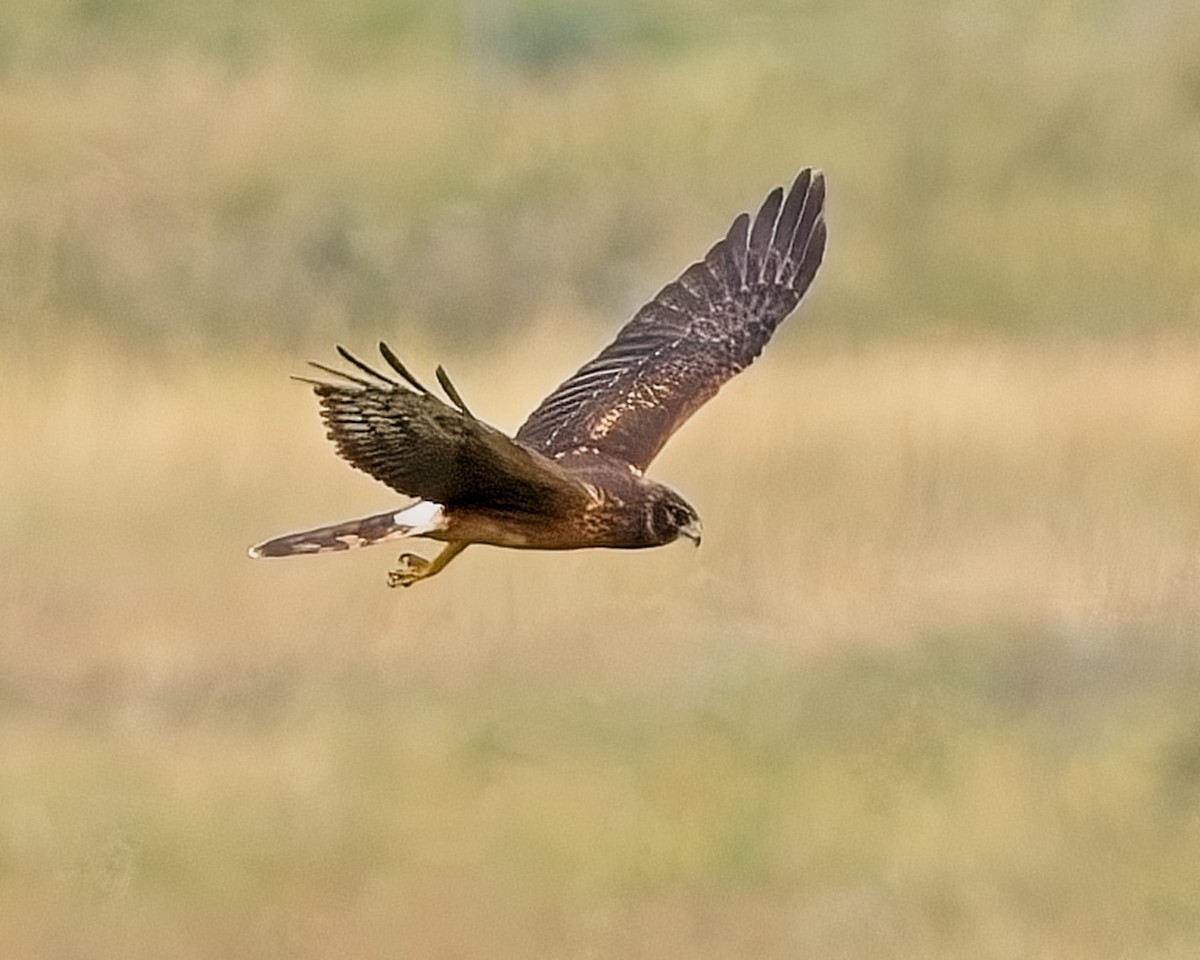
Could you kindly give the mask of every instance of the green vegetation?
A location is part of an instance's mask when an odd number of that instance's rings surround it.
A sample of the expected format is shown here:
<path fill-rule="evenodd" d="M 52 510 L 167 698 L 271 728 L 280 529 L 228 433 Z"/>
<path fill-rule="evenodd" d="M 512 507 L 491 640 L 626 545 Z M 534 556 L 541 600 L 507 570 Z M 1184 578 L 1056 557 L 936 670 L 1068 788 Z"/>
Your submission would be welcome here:
<path fill-rule="evenodd" d="M 329 332 L 431 331 L 454 346 L 520 341 L 532 314 L 572 310 L 607 328 L 725 229 L 731 215 L 807 162 L 829 169 L 832 258 L 818 295 L 841 335 L 907 337 L 915 328 L 1046 336 L 1127 336 L 1196 329 L 1195 278 L 1200 219 L 1195 159 L 1200 145 L 1200 10 L 1189 0 L 1148 3 L 764 3 L 734 11 L 696 2 L 410 2 L 282 0 L 197 6 L 176 0 L 19 4 L 1 15 L 0 127 L 7 132 L 0 170 L 0 307 L 23 344 L 34 330 L 53 338 L 96 327 L 140 350 L 325 342 Z"/>
<path fill-rule="evenodd" d="M 0 696 L 0 955 L 7 958 L 741 958 L 1190 958 L 1200 953 L 1200 286 L 1200 9 L 1192 3 L 782 3 L 494 2 L 46 0 L 0 14 Z M 387 336 L 421 372 L 445 361 L 475 411 L 507 429 L 606 339 L 618 323 L 773 185 L 807 162 L 830 173 L 830 256 L 801 319 L 674 440 L 653 470 L 695 502 L 706 520 L 705 547 L 547 556 L 474 548 L 438 580 L 399 594 L 383 587 L 390 551 L 252 564 L 244 548 L 264 535 L 386 508 L 392 495 L 335 460 L 306 391 L 286 379 L 305 357 Z"/>
<path fill-rule="evenodd" d="M 38 715 L 6 730 L 6 747 L 21 746 L 3 773 L 5 819 L 21 833 L 4 866 L 10 879 L 0 934 L 39 955 L 140 956 L 264 955 L 334 956 L 352 943 L 355 956 L 479 956 L 790 957 L 797 951 L 853 957 L 1129 956 L 1178 943 L 1181 958 L 1198 942 L 1196 678 L 1124 676 L 1125 664 L 1070 652 L 1052 637 L 1041 636 L 997 659 L 953 642 L 905 654 L 851 655 L 784 671 L 753 661 L 714 663 L 638 690 L 558 672 L 553 682 L 527 662 L 524 677 L 486 678 L 479 671 L 453 690 L 401 676 L 330 669 L 324 656 L 291 664 L 290 674 L 229 685 L 213 678 L 184 705 L 164 700 L 120 721 L 90 712 L 65 721 Z M 46 901 L 71 908 L 46 930 Z"/>

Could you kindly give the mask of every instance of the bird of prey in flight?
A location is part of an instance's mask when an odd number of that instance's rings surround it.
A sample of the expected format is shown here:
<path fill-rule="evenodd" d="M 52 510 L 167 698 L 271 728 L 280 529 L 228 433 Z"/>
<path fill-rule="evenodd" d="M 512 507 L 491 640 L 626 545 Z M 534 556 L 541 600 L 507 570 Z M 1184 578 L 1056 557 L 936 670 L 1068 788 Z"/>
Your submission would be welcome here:
<path fill-rule="evenodd" d="M 714 246 L 637 312 L 607 347 L 547 396 L 512 438 L 473 416 L 441 366 L 435 373 L 448 403 L 423 386 L 385 343 L 378 344 L 385 366 L 380 371 L 339 346 L 347 371 L 313 363 L 330 380 L 299 378 L 313 385 L 330 438 L 345 461 L 417 502 L 400 509 L 268 540 L 250 549 L 251 557 L 277 557 L 337 551 L 415 536 L 447 544 L 433 561 L 405 552 L 389 576 L 390 586 L 407 586 L 436 574 L 473 542 L 523 549 L 636 548 L 664 545 L 682 536 L 700 544 L 699 515 L 676 491 L 645 476 L 646 468 L 676 430 L 726 382 L 756 359 L 780 323 L 794 310 L 815 277 L 825 249 L 824 176 L 804 168 L 786 192 L 781 186 L 769 192 L 754 218 L 743 212 Z"/>

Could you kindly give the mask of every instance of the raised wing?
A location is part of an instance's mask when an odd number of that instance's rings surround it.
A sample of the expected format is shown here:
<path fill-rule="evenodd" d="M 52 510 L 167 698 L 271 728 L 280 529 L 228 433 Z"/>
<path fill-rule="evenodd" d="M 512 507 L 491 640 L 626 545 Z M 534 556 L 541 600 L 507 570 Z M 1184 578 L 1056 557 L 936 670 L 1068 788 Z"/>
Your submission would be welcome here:
<path fill-rule="evenodd" d="M 386 344 L 380 343 L 381 354 L 403 382 L 375 370 L 340 346 L 339 354 L 357 369 L 353 374 L 315 363 L 311 365 L 343 382 L 296 378 L 312 384 L 320 402 L 322 416 L 339 454 L 351 464 L 403 494 L 430 500 L 449 506 L 471 506 L 549 514 L 581 509 L 589 500 L 588 490 L 554 463 L 472 416 L 442 369 L 438 367 L 438 378 L 454 406 L 449 406 L 424 388 L 407 370 Z"/>
<path fill-rule="evenodd" d="M 800 172 L 786 196 L 780 187 L 769 193 L 752 222 L 745 212 L 735 219 L 726 237 L 639 311 L 608 347 L 542 401 L 515 436 L 546 456 L 590 447 L 644 469 L 679 426 L 733 376 L 754 362 L 780 322 L 795 309 L 817 272 L 825 249 L 826 231 L 823 216 L 825 185 L 823 174 L 806 169 Z"/>

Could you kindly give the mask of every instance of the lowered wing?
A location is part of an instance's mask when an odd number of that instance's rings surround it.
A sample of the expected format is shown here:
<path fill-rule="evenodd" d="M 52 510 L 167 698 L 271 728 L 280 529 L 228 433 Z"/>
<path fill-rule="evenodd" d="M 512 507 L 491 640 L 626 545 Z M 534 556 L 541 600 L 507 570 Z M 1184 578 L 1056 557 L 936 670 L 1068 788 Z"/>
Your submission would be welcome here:
<path fill-rule="evenodd" d="M 580 509 L 590 501 L 587 490 L 553 462 L 472 416 L 442 369 L 438 368 L 438 378 L 454 406 L 448 405 L 423 387 L 407 370 L 386 344 L 380 343 L 381 354 L 400 379 L 380 373 L 340 346 L 339 354 L 356 369 L 353 374 L 317 363 L 311 365 L 341 382 L 299 378 L 311 384 L 320 401 L 322 417 L 339 454 L 352 465 L 403 494 L 447 505 L 553 514 Z"/>

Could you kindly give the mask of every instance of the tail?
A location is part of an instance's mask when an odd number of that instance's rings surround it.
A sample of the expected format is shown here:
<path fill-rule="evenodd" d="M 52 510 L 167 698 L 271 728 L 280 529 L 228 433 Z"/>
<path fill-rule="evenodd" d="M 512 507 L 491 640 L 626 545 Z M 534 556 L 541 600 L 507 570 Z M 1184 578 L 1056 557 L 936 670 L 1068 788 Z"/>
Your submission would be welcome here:
<path fill-rule="evenodd" d="M 279 557 L 340 551 L 372 545 L 390 540 L 429 534 L 444 528 L 442 506 L 428 501 L 422 501 L 398 512 L 390 512 L 291 534 L 265 541 L 250 548 L 249 553 L 250 558 Z"/>

